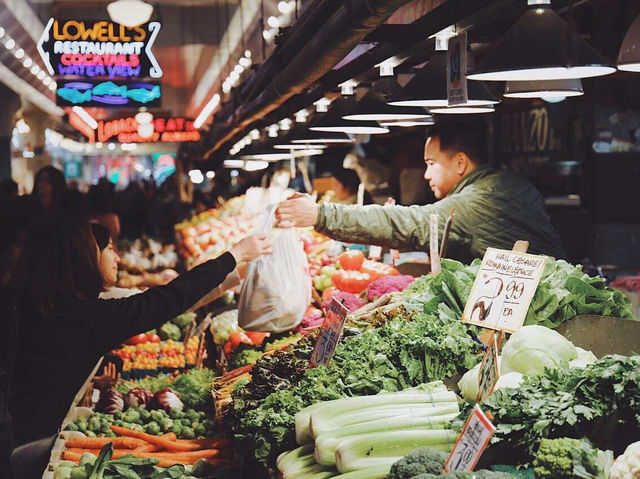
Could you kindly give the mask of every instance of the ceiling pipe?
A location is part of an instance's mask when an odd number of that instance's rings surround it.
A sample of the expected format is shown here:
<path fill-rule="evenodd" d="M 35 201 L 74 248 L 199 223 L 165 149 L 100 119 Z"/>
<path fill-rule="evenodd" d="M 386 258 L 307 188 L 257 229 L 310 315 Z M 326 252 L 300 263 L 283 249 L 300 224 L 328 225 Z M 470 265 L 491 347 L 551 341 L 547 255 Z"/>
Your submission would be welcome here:
<path fill-rule="evenodd" d="M 400 63 L 413 55 L 433 46 L 433 40 L 428 37 L 455 23 L 459 32 L 464 32 L 472 27 L 489 21 L 512 10 L 518 11 L 524 8 L 523 0 L 448 0 L 410 24 L 404 29 L 405 35 L 396 43 L 383 43 L 373 47 L 339 69 L 329 71 L 307 92 L 287 97 L 285 102 L 280 102 L 264 116 L 235 127 L 221 128 L 219 138 L 213 141 L 214 146 L 206 152 L 205 158 L 221 147 L 229 140 L 241 137 L 243 130 L 248 124 L 251 128 L 273 123 L 298 111 L 309 106 L 340 84 L 374 67 L 383 61 L 393 57 Z M 227 124 L 234 124 L 237 117 L 227 118 Z M 308 60 L 314 62 L 318 61 L 319 56 Z"/>
<path fill-rule="evenodd" d="M 300 50 L 284 69 L 277 73 L 262 93 L 248 104 L 241 105 L 235 112 L 235 126 L 214 144 L 213 148 L 207 152 L 206 156 L 219 148 L 247 125 L 271 112 L 290 98 L 319 79 L 341 60 L 371 31 L 384 22 L 399 8 L 411 0 L 349 0 L 339 7 L 318 31 Z"/>
<path fill-rule="evenodd" d="M 276 48 L 272 54 L 264 62 L 254 76 L 251 77 L 241 91 L 241 97 L 246 101 L 253 99 L 258 93 L 264 89 L 275 74 L 294 58 L 309 38 L 316 33 L 319 29 L 336 10 L 340 6 L 340 2 L 333 0 L 317 0 L 310 3 L 302 12 L 289 31 L 285 43 Z"/>

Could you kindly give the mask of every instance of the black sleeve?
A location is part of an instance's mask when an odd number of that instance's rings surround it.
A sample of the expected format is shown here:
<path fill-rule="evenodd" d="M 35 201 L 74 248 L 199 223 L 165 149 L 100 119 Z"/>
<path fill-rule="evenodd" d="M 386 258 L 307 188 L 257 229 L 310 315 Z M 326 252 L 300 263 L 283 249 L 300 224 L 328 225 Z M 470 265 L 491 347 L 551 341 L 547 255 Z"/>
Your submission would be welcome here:
<path fill-rule="evenodd" d="M 236 266 L 235 258 L 228 252 L 216 259 L 208 261 L 181 275 L 166 285 L 152 288 L 145 292 L 127 298 L 90 301 L 82 307 L 80 313 L 91 328 L 89 335 L 97 351 L 107 351 L 117 346 L 133 335 L 153 329 L 187 310 L 213 288 L 219 285 Z"/>

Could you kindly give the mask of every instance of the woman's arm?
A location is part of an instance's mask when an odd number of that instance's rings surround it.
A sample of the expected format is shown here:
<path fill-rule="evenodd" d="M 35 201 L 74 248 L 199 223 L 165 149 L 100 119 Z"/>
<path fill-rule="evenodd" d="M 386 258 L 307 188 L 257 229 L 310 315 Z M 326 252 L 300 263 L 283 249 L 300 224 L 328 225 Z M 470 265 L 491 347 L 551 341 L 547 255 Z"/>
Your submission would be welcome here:
<path fill-rule="evenodd" d="M 130 336 L 158 327 L 175 316 L 183 313 L 223 281 L 236 266 L 236 262 L 245 262 L 272 251 L 266 236 L 251 236 L 238 243 L 227 253 L 214 260 L 208 261 L 183 274 L 166 285 L 155 287 L 145 292 L 128 298 L 109 300 L 101 300 L 97 299 L 84 302 L 79 308 L 79 321 L 89 322 L 89 339 L 98 351 L 105 351 L 117 346 Z"/>
<path fill-rule="evenodd" d="M 80 314 L 84 316 L 84 321 L 91 321 L 90 339 L 98 351 L 105 351 L 115 347 L 131 336 L 157 327 L 176 316 L 183 313 L 214 288 L 219 285 L 235 267 L 236 262 L 232 253 L 226 253 L 215 260 L 208 261 L 181 275 L 166 285 L 154 287 L 143 293 L 126 298 L 119 299 L 86 301 L 81 307 Z"/>

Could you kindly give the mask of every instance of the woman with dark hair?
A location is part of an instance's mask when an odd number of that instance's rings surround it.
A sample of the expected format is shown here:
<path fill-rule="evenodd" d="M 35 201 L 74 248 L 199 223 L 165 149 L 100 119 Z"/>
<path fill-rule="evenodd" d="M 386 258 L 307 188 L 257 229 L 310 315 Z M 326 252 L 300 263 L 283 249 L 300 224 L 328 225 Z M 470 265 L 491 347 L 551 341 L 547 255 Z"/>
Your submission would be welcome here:
<path fill-rule="evenodd" d="M 251 236 L 241 241 L 217 259 L 203 263 L 164 286 L 155 287 L 143 293 L 122 299 L 102 300 L 98 298 L 105 284 L 99 265 L 99 249 L 89 224 L 62 213 L 45 217 L 30 233 L 24 251 L 24 269 L 28 272 L 21 307 L 13 390 L 10 401 L 14 425 L 14 434 L 18 444 L 54 434 L 68 409 L 72 399 L 101 355 L 122 343 L 126 338 L 157 327 L 186 310 L 223 281 L 239 262 L 249 261 L 261 255 L 270 253 L 270 247 L 265 236 Z"/>
<path fill-rule="evenodd" d="M 333 176 L 333 183 L 332 188 L 334 192 L 334 197 L 333 202 L 343 204 L 356 204 L 358 189 L 361 182 L 356 170 L 343 168 L 336 171 Z M 365 191 L 364 198 L 364 204 L 368 204 L 372 202 L 371 195 Z"/>
<path fill-rule="evenodd" d="M 60 207 L 63 200 L 64 195 L 67 190 L 67 185 L 63 173 L 54 167 L 49 165 L 42 168 L 36 173 L 34 181 L 34 187 L 32 192 L 32 196 L 35 200 L 37 209 L 40 210 L 50 211 Z"/>

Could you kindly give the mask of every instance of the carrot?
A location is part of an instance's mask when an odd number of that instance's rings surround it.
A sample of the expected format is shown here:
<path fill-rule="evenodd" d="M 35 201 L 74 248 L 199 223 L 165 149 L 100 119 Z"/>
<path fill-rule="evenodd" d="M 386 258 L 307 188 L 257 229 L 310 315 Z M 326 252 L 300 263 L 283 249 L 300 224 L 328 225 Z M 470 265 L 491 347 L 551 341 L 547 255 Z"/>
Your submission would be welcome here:
<path fill-rule="evenodd" d="M 102 438 L 94 437 L 96 438 L 88 437 L 86 438 L 82 438 L 69 440 L 65 443 L 68 448 L 99 449 L 108 443 L 112 443 L 115 449 L 134 449 L 143 446 L 147 443 L 143 440 L 127 437 L 120 437 L 112 438 L 108 437 Z"/>
<path fill-rule="evenodd" d="M 145 443 L 145 444 L 141 446 L 134 449 L 132 450 L 135 452 L 154 452 L 159 451 L 161 450 L 160 446 L 155 445 L 153 444 Z"/>
<path fill-rule="evenodd" d="M 151 458 L 158 459 L 161 463 L 166 462 L 171 462 L 173 464 L 192 464 L 201 458 L 222 463 L 232 461 L 232 455 L 231 451 L 222 451 L 213 449 L 187 452 L 155 452 L 153 453 L 134 450 L 115 450 L 112 457 L 115 459 L 128 455 L 140 458 Z M 77 462 L 83 454 L 90 453 L 97 456 L 101 450 L 93 449 L 74 448 L 65 450 L 63 454 L 63 458 Z"/>
<path fill-rule="evenodd" d="M 182 444 L 160 437 L 151 435 L 143 432 L 135 431 L 122 427 L 111 425 L 110 428 L 113 432 L 122 436 L 137 438 L 147 442 L 161 447 L 170 451 L 188 451 L 193 450 L 193 445 Z"/>
<path fill-rule="evenodd" d="M 171 432 L 172 433 L 166 433 L 161 436 L 163 438 L 168 439 L 166 440 L 176 441 L 177 439 L 177 437 L 175 433 Z"/>

